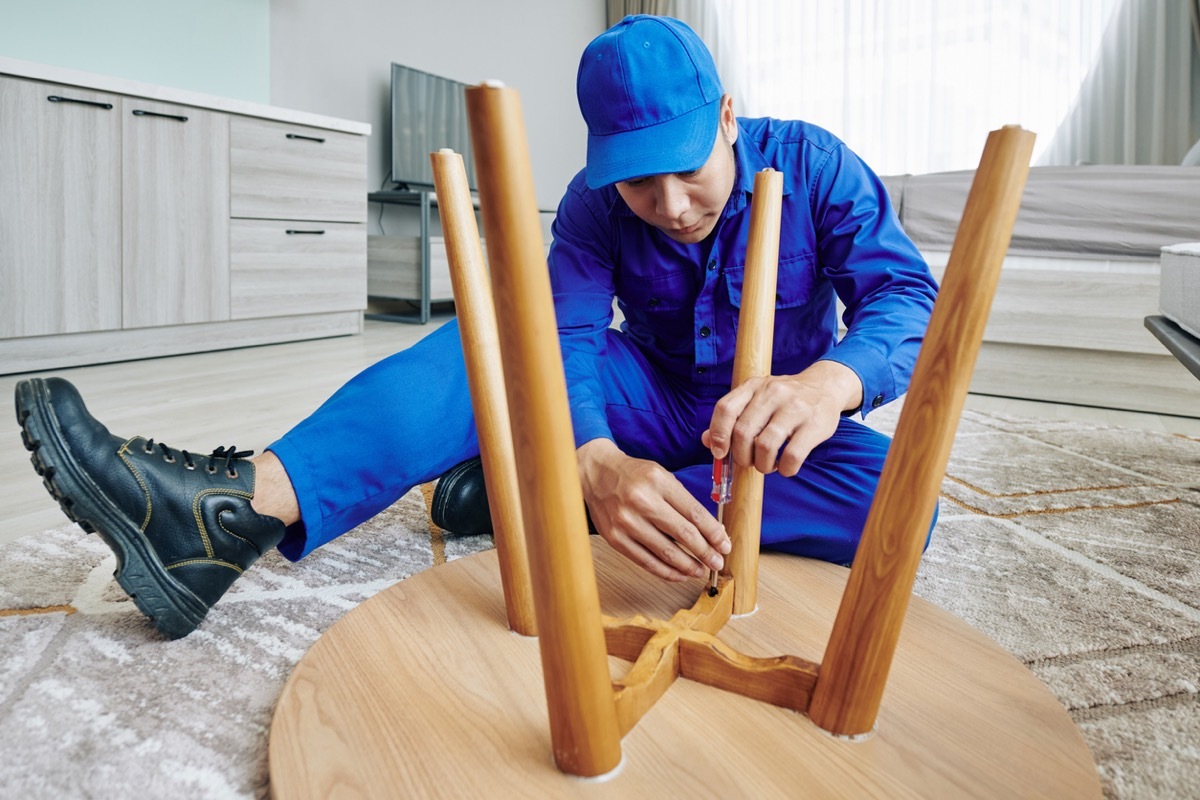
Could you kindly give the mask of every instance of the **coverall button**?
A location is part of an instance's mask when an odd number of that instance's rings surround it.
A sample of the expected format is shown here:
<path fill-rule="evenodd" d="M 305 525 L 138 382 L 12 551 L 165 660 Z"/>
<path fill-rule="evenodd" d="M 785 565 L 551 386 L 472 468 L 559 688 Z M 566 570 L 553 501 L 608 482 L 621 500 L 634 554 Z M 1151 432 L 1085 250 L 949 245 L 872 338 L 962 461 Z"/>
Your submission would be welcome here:
<path fill-rule="evenodd" d="M 698 366 L 696 370 L 697 374 L 704 374 L 707 372 L 707 368 L 703 366 Z"/>
<path fill-rule="evenodd" d="M 656 307 L 661 303 L 660 299 L 656 297 L 651 297 L 648 302 L 648 305 L 651 309 Z"/>
<path fill-rule="evenodd" d="M 716 267 L 717 264 L 716 259 L 710 259 L 707 265 L 708 271 L 713 271 Z"/>
<path fill-rule="evenodd" d="M 877 395 L 872 401 L 872 408 L 876 408 L 880 407 L 883 403 L 883 395 Z"/>
<path fill-rule="evenodd" d="M 703 326 L 699 331 L 699 335 L 703 338 L 707 338 L 711 333 L 711 329 L 707 326 Z"/>

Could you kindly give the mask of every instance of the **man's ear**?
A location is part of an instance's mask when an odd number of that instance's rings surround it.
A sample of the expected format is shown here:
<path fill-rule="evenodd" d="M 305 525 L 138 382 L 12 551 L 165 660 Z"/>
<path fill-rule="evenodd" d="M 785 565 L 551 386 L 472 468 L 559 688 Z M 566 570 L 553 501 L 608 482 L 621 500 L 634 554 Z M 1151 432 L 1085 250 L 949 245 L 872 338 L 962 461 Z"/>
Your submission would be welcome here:
<path fill-rule="evenodd" d="M 733 110 L 733 104 L 731 95 L 727 94 L 722 96 L 719 123 L 722 131 L 730 146 L 736 142 L 738 135 L 738 127 Z"/>

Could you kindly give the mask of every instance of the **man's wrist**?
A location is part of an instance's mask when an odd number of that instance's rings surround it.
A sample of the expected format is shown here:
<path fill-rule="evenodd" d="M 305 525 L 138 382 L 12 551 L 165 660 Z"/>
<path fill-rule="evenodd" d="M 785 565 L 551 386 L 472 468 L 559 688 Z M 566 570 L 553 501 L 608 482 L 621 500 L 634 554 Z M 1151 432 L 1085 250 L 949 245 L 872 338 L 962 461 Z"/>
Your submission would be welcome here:
<path fill-rule="evenodd" d="M 586 493 L 592 468 L 621 451 L 611 439 L 599 437 L 590 440 L 578 446 L 576 450 L 577 461 L 580 479 Z"/>
<path fill-rule="evenodd" d="M 864 392 L 861 380 L 855 371 L 843 363 L 829 359 L 823 359 L 816 362 L 801 373 L 804 379 L 813 381 L 822 387 L 823 394 L 837 404 L 839 413 L 852 412 L 862 407 Z"/>

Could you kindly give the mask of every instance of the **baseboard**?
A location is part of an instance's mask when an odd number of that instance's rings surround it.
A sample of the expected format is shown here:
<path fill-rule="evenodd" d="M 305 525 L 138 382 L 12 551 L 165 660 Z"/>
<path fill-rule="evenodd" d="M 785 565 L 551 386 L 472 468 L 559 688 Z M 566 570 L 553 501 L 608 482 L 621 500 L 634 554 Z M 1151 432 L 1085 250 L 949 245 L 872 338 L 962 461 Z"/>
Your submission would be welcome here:
<path fill-rule="evenodd" d="M 363 315 L 361 310 L 317 314 L 216 322 L 187 325 L 64 334 L 4 340 L 0 343 L 0 374 L 10 374 L 150 358 L 362 333 Z"/>

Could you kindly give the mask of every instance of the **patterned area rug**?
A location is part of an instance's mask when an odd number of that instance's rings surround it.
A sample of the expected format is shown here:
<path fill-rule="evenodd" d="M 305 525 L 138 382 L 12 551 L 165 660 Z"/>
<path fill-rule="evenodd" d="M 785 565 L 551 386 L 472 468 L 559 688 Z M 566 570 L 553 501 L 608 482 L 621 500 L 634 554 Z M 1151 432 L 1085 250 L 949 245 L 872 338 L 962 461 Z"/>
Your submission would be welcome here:
<path fill-rule="evenodd" d="M 917 593 L 969 621 L 1026 663 L 1068 707 L 1092 750 L 1107 796 L 1126 798 L 1195 798 L 1200 772 L 1200 440 L 1112 428 L 965 412 L 943 490 L 939 525 L 918 577 Z M 255 797 L 267 794 L 267 732 L 274 705 L 291 668 L 321 633 L 357 603 L 410 574 L 490 546 L 490 538 L 447 538 L 429 524 L 427 487 L 421 487 L 366 524 L 295 565 L 271 553 L 242 578 L 193 635 L 173 643 L 159 637 L 111 580 L 115 560 L 99 540 L 69 525 L 0 548 L 0 738 L 6 754 L 0 762 L 0 795 L 15 797 Z M 898 411 L 883 409 L 871 419 L 887 431 Z"/>

